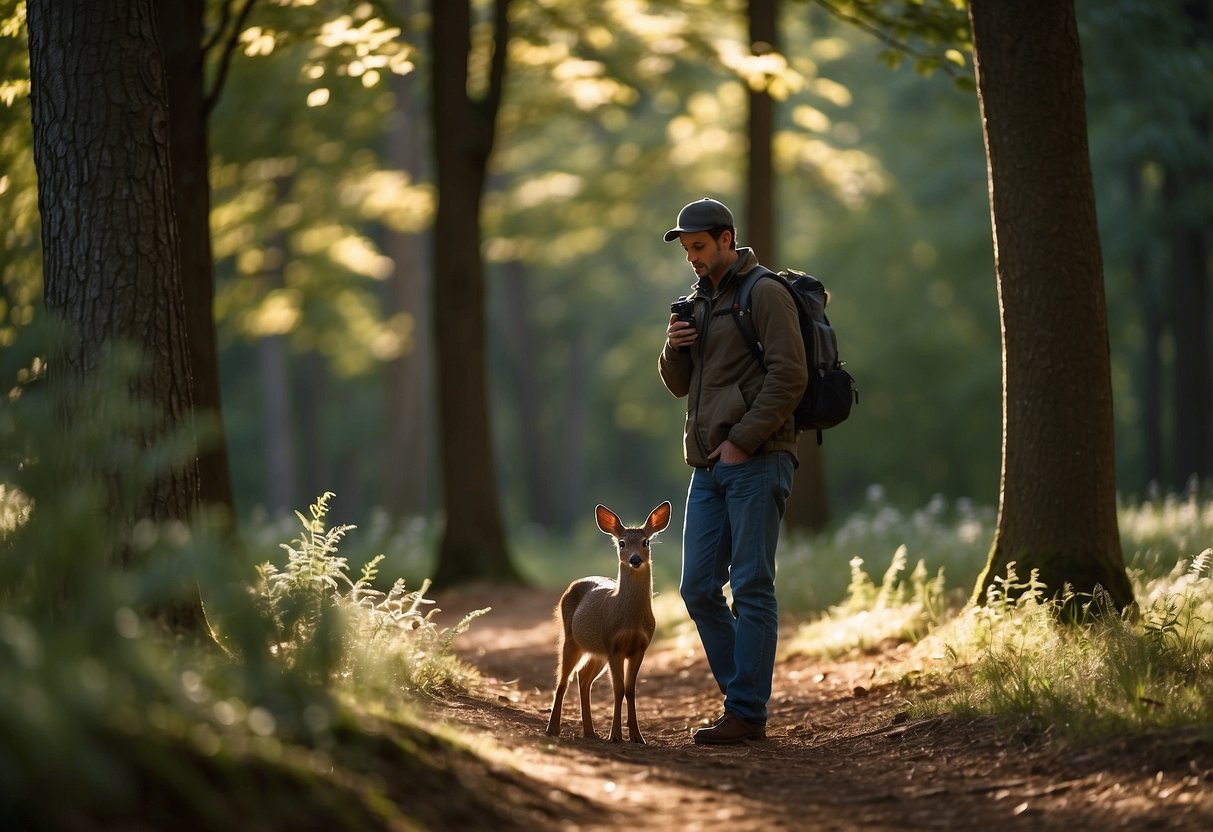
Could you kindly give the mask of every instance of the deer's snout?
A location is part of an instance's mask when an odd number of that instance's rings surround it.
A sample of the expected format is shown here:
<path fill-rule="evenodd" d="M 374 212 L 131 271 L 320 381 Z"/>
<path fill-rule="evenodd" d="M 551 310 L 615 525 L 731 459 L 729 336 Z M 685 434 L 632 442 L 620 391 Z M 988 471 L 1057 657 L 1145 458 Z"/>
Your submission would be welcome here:
<path fill-rule="evenodd" d="M 638 554 L 633 554 L 628 561 L 631 567 L 638 568 L 642 565 L 643 561 L 642 557 Z"/>

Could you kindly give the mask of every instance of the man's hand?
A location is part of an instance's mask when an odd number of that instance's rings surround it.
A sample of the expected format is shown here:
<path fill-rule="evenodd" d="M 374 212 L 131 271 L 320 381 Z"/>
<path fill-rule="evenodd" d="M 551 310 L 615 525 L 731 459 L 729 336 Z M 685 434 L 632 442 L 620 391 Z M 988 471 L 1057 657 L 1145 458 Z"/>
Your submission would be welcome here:
<path fill-rule="evenodd" d="M 717 460 L 725 464 L 734 464 L 746 462 L 752 457 L 729 440 L 725 439 L 709 456 L 708 461 Z"/>
<path fill-rule="evenodd" d="M 671 314 L 670 321 L 667 331 L 667 340 L 671 347 L 678 349 L 688 346 L 696 341 L 699 335 L 693 324 L 687 321 L 680 320 L 677 315 Z"/>

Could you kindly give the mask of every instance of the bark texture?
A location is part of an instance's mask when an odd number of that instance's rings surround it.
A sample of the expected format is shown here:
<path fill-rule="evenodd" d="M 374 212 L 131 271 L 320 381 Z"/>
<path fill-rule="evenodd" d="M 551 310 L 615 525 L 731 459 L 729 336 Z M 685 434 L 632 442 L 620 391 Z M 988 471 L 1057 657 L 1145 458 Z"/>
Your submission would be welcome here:
<path fill-rule="evenodd" d="M 1117 607 L 1133 602 L 1118 535 L 1111 382 L 1103 272 L 1088 151 L 1081 55 L 1072 0 L 974 0 L 970 7 L 978 87 L 987 157 L 1003 347 L 1003 449 L 998 527 L 987 567 L 976 588 L 976 599 L 984 600 L 986 588 L 1013 562 L 1022 577 L 1035 567 L 1051 593 L 1060 593 L 1066 584 L 1082 594 L 1103 586 Z"/>
<path fill-rule="evenodd" d="M 142 357 L 141 370 L 132 377 L 129 391 L 104 391 L 147 408 L 149 416 L 129 439 L 140 458 L 119 463 L 80 459 L 81 476 L 99 476 L 110 485 L 114 512 L 121 521 L 190 519 L 198 498 L 198 478 L 194 459 L 159 472 L 131 503 L 125 496 L 149 450 L 162 448 L 168 435 L 192 437 L 192 394 L 169 156 L 169 128 L 164 77 L 151 0 L 97 3 L 93 0 L 32 1 L 28 5 L 34 139 L 44 255 L 44 293 L 48 312 L 66 322 L 71 332 L 62 352 L 52 357 L 50 383 L 62 389 L 101 389 L 107 381 L 97 374 L 106 357 L 119 345 L 134 345 Z M 165 611 L 174 625 L 189 626 L 200 621 L 200 606 Z M 70 430 L 71 421 L 105 414 L 65 413 Z M 126 564 L 131 551 L 120 546 L 113 559 Z"/>

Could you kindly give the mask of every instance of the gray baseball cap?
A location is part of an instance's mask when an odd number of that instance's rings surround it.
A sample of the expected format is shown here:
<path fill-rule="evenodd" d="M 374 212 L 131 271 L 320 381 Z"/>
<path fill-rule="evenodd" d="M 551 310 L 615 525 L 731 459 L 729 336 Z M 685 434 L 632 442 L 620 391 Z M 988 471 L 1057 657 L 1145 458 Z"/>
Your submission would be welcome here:
<path fill-rule="evenodd" d="M 667 242 L 675 240 L 682 233 L 704 232 L 717 227 L 735 227 L 732 212 L 722 203 L 714 199 L 706 197 L 685 205 L 679 213 L 676 227 L 666 232 L 663 239 Z"/>

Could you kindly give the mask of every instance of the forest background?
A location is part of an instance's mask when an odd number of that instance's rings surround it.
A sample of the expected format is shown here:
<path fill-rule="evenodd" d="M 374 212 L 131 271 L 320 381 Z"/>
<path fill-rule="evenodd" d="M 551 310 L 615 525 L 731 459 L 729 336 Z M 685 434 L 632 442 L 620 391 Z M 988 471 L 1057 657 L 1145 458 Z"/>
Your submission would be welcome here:
<path fill-rule="evenodd" d="M 774 251 L 758 251 L 765 263 L 812 271 L 833 291 L 830 313 L 862 397 L 851 421 L 827 434 L 822 459 L 833 517 L 844 518 L 874 495 L 907 509 L 941 495 L 946 501 L 992 507 L 998 499 L 1000 439 L 1000 338 L 981 125 L 966 55 L 916 56 L 839 17 L 846 4 L 783 3 L 781 57 L 749 55 L 744 3 L 576 3 L 513 3 L 512 37 L 483 214 L 490 400 L 497 484 L 511 537 L 557 538 L 588 530 L 593 503 L 607 503 L 628 518 L 667 498 L 679 504 L 688 476 L 680 455 L 684 406 L 662 388 L 655 369 L 670 303 L 693 279 L 680 251 L 659 238 L 684 203 L 709 193 L 733 206 L 746 244 L 746 82 L 759 77 L 776 98 Z M 287 515 L 329 489 L 340 521 L 426 533 L 440 506 L 430 275 L 435 198 L 425 10 L 418 4 L 296 2 L 208 5 L 215 32 L 225 20 L 235 49 L 210 51 L 210 76 L 224 81 L 209 118 L 217 325 L 224 424 L 235 506 L 251 525 Z M 1081 1 L 1076 4 L 1083 48 L 1090 144 L 1104 255 L 1116 421 L 1117 482 L 1124 499 L 1183 489 L 1211 472 L 1208 416 L 1190 413 L 1195 391 L 1209 391 L 1210 342 L 1181 343 L 1174 334 L 1183 315 L 1208 316 L 1211 146 L 1208 21 L 1183 3 Z M 0 218 L 4 233 L 0 336 L 8 344 L 39 313 L 42 257 L 28 97 L 28 56 L 20 4 L 4 3 Z M 491 23 L 487 3 L 473 32 L 472 85 L 483 81 Z M 1204 288 L 1195 307 L 1175 289 L 1180 283 Z M 248 8 L 234 26 L 226 14 Z"/>

